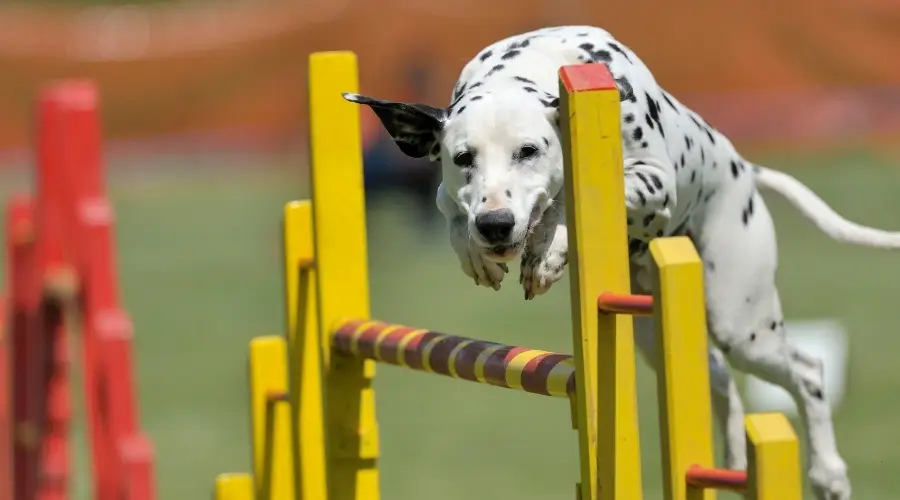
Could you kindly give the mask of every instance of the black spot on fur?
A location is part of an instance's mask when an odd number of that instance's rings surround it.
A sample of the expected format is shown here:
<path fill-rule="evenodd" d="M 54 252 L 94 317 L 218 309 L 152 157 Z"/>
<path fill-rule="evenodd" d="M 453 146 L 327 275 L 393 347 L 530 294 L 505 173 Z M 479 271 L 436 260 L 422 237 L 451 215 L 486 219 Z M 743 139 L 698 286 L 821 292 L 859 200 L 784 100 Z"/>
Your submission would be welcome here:
<path fill-rule="evenodd" d="M 559 98 L 554 98 L 550 100 L 541 100 L 542 104 L 546 107 L 551 108 L 558 108 L 559 106 Z"/>
<path fill-rule="evenodd" d="M 753 198 L 752 194 L 747 205 L 742 211 L 742 221 L 745 226 L 748 224 L 750 219 L 753 214 L 754 209 Z"/>
<path fill-rule="evenodd" d="M 664 208 L 668 207 L 668 206 L 670 202 L 670 198 L 669 194 L 666 194 L 666 195 L 663 202 L 663 206 Z"/>
<path fill-rule="evenodd" d="M 625 123 L 632 123 L 636 120 L 635 119 L 634 115 L 629 113 L 630 114 L 626 114 L 624 118 Z"/>
<path fill-rule="evenodd" d="M 701 164 L 705 164 L 705 151 L 703 147 L 702 146 L 700 150 L 701 154 Z"/>
<path fill-rule="evenodd" d="M 502 60 L 509 60 L 516 57 L 517 56 L 521 53 L 519 50 L 510 50 L 503 54 L 501 57 Z"/>
<path fill-rule="evenodd" d="M 644 218 L 642 222 L 645 227 L 650 225 L 653 221 L 655 218 L 655 214 L 651 213 Z"/>
<path fill-rule="evenodd" d="M 629 256 L 632 257 L 642 254 L 646 251 L 647 247 L 646 243 L 638 239 L 630 239 L 628 247 L 629 247 Z"/>
<path fill-rule="evenodd" d="M 456 110 L 456 114 L 458 115 L 462 114 L 466 107 L 464 104 L 463 106 L 462 106 Z"/>
<path fill-rule="evenodd" d="M 702 187 L 698 190 L 697 197 L 697 201 L 700 202 L 700 201 L 703 197 L 703 193 L 704 193 L 703 187 Z"/>
<path fill-rule="evenodd" d="M 505 68 L 506 67 L 502 64 L 498 64 L 494 66 L 493 66 L 485 76 L 486 77 L 488 77 L 497 72 Z"/>
<path fill-rule="evenodd" d="M 769 326 L 770 329 L 774 331 L 777 329 L 777 323 L 776 321 L 772 321 Z"/>
<path fill-rule="evenodd" d="M 535 88 L 527 86 L 523 87 L 523 89 L 527 92 L 532 93 L 536 93 L 537 91 Z"/>
<path fill-rule="evenodd" d="M 707 128 L 705 130 L 708 138 L 713 145 L 717 144 L 716 143 L 715 139 L 711 131 Z"/>
<path fill-rule="evenodd" d="M 637 192 L 637 193 L 641 203 L 641 206 L 645 206 L 647 201 L 645 195 L 640 191 Z"/>
<path fill-rule="evenodd" d="M 662 231 L 661 229 L 657 231 L 656 234 L 657 237 L 662 237 L 664 234 L 663 229 Z"/>
<path fill-rule="evenodd" d="M 697 171 L 695 170 L 693 170 L 691 174 L 690 181 L 692 183 L 694 183 L 696 181 L 696 177 Z"/>
<path fill-rule="evenodd" d="M 819 400 L 823 400 L 824 396 L 821 388 L 811 382 L 805 379 L 803 382 L 804 387 L 810 395 Z"/>
<path fill-rule="evenodd" d="M 508 50 L 512 50 L 524 48 L 530 45 L 530 38 L 527 38 L 521 41 L 511 43 L 507 49 Z"/>
<path fill-rule="evenodd" d="M 689 151 L 690 151 L 693 145 L 693 142 L 691 138 L 687 136 L 685 136 L 685 144 L 688 152 Z"/>
<path fill-rule="evenodd" d="M 633 140 L 637 141 L 642 139 L 643 135 L 643 130 L 638 126 L 633 130 L 632 135 Z"/>
<path fill-rule="evenodd" d="M 484 84 L 481 82 L 476 82 L 470 86 L 470 90 L 475 88 L 478 87 L 482 86 Z"/>
<path fill-rule="evenodd" d="M 483 62 L 493 55 L 491 50 L 488 50 L 480 55 L 479 58 L 480 61 Z"/>
<path fill-rule="evenodd" d="M 542 140 L 545 146 L 545 147 L 549 147 L 550 143 L 548 138 L 544 137 L 543 136 Z"/>
<path fill-rule="evenodd" d="M 672 109 L 678 113 L 680 113 L 678 109 L 670 98 L 666 92 L 662 92 L 662 94 L 663 98 Z"/>
<path fill-rule="evenodd" d="M 713 272 L 716 270 L 716 266 L 714 262 L 712 261 L 707 261 L 705 262 L 705 266 L 709 271 Z"/>
<path fill-rule="evenodd" d="M 686 159 L 684 154 L 682 154 L 680 158 L 680 165 L 683 169 L 685 167 L 686 163 Z"/>
<path fill-rule="evenodd" d="M 653 183 L 656 188 L 661 189 L 663 188 L 663 185 L 659 176 L 655 175 L 656 174 L 651 174 L 650 176 Z"/>
<path fill-rule="evenodd" d="M 751 342 L 756 340 L 756 333 L 754 332 L 753 331 L 750 335 L 749 339 Z"/>
<path fill-rule="evenodd" d="M 527 78 L 518 75 L 513 77 L 514 79 L 524 83 L 527 83 L 532 85 L 536 85 L 537 84 L 533 81 Z"/>
<path fill-rule="evenodd" d="M 618 45 L 614 43 L 610 42 L 608 42 L 608 46 L 614 51 L 620 54 L 630 63 L 632 62 L 630 58 L 626 52 Z"/>
<path fill-rule="evenodd" d="M 645 121 L 648 126 L 651 130 L 655 129 L 655 124 L 649 114 L 645 114 Z"/>
<path fill-rule="evenodd" d="M 645 97 L 648 103 L 649 113 L 650 111 L 650 116 L 656 124 L 659 129 L 660 134 L 665 138 L 665 133 L 662 125 L 660 119 L 660 113 L 661 109 L 659 103 L 653 99 L 649 94 L 645 92 Z"/>
<path fill-rule="evenodd" d="M 627 225 L 632 226 L 634 222 L 632 218 L 630 217 L 629 216 L 626 220 Z"/>
<path fill-rule="evenodd" d="M 637 99 L 634 93 L 633 88 L 629 81 L 625 77 L 615 78 L 615 82 L 620 96 L 620 102 L 624 101 L 637 102 Z"/>
<path fill-rule="evenodd" d="M 710 200 L 715 194 L 716 193 L 715 190 L 713 190 L 708 193 L 705 196 L 703 200 L 704 203 L 708 203 Z"/>
<path fill-rule="evenodd" d="M 740 172 L 738 164 L 734 161 L 730 161 L 731 170 L 732 174 L 735 179 L 739 176 Z"/>
<path fill-rule="evenodd" d="M 635 172 L 636 176 L 641 180 L 647 189 L 650 194 L 655 194 L 655 190 L 654 188 L 650 183 L 647 178 L 644 174 L 640 172 Z"/>
<path fill-rule="evenodd" d="M 473 101 L 477 101 L 483 99 L 483 96 L 477 95 L 475 96 L 474 96 L 469 100 Z"/>
<path fill-rule="evenodd" d="M 581 37 L 585 37 L 589 36 L 589 33 L 585 33 L 580 33 L 575 36 Z"/>
<path fill-rule="evenodd" d="M 647 149 L 649 146 L 648 142 L 646 141 L 645 141 L 641 143 L 641 148 L 643 149 Z"/>
<path fill-rule="evenodd" d="M 589 54 L 591 60 L 595 62 L 609 63 L 612 59 L 611 55 L 608 51 L 604 50 L 594 50 L 595 46 L 591 43 L 585 43 L 580 45 L 579 44 L 579 48 L 585 51 Z"/>
<path fill-rule="evenodd" d="M 466 82 L 461 82 L 461 84 L 455 89 L 454 94 L 454 99 L 457 99 L 465 92 L 466 88 Z"/>

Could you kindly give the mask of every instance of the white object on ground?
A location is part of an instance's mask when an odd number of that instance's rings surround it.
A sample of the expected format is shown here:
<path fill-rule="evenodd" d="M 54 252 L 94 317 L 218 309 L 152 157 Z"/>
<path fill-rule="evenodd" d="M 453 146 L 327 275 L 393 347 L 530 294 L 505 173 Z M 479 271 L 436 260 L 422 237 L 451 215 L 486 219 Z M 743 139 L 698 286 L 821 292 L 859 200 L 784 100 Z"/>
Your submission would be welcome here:
<path fill-rule="evenodd" d="M 812 356 L 821 359 L 823 364 L 825 395 L 833 412 L 840 405 L 845 389 L 848 358 L 847 333 L 838 321 L 827 319 L 785 321 L 785 329 L 788 341 L 799 349 Z M 797 408 L 787 391 L 779 387 L 749 375 L 745 378 L 744 391 L 748 412 L 762 412 L 773 411 L 782 412 L 792 418 L 797 417 Z"/>

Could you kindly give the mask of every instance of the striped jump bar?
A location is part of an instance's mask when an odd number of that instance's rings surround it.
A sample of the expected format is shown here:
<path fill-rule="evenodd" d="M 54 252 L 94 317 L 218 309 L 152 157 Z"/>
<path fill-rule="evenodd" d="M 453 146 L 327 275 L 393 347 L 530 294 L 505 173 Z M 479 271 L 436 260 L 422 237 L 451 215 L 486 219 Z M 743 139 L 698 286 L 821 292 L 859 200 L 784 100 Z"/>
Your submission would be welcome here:
<path fill-rule="evenodd" d="M 653 309 L 653 297 L 649 295 L 618 294 L 610 292 L 604 292 L 598 297 L 597 304 L 599 312 L 638 315 L 652 315 Z"/>
<path fill-rule="evenodd" d="M 696 488 L 706 488 L 735 491 L 744 491 L 747 487 L 747 474 L 745 471 L 724 469 L 708 468 L 695 465 L 690 468 L 686 474 L 686 481 L 689 486 Z"/>
<path fill-rule="evenodd" d="M 369 359 L 431 373 L 554 397 L 567 397 L 575 393 L 575 365 L 571 356 L 562 354 L 507 345 L 440 333 L 401 325 L 369 320 L 349 320 L 340 324 L 333 334 L 332 347 L 336 353 Z"/>

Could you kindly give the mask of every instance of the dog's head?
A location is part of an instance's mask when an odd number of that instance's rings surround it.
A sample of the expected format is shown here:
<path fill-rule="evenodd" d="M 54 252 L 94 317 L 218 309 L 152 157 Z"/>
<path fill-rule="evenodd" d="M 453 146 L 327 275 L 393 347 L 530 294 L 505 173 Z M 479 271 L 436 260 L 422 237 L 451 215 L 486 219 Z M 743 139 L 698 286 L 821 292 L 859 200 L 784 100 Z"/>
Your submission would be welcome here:
<path fill-rule="evenodd" d="M 526 238 L 561 188 L 563 180 L 563 163 L 557 125 L 558 99 L 518 80 L 504 86 L 492 85 L 490 90 L 473 89 L 460 96 L 447 108 L 438 108 L 422 104 L 389 101 L 348 93 L 343 94 L 347 100 L 370 106 L 403 153 L 414 158 L 427 157 L 442 164 L 444 186 L 467 215 L 470 238 L 485 251 L 486 257 L 498 261 L 510 260 L 522 250 Z"/>

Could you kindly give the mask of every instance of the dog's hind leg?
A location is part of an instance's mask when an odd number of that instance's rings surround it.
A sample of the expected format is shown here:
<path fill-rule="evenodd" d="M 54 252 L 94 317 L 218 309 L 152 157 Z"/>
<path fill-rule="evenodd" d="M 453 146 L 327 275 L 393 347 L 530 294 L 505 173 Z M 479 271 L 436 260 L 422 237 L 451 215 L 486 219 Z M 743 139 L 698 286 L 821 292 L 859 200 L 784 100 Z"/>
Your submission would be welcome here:
<path fill-rule="evenodd" d="M 720 200 L 712 206 L 700 229 L 697 244 L 705 264 L 707 310 L 709 330 L 714 340 L 735 367 L 785 389 L 793 398 L 799 410 L 808 439 L 808 463 L 810 482 L 819 500 L 849 500 L 851 491 L 846 465 L 837 449 L 830 408 L 824 396 L 823 374 L 821 361 L 797 350 L 785 339 L 781 306 L 775 282 L 777 259 L 775 235 L 771 218 L 761 198 L 751 185 L 736 183 L 719 193 Z"/>

